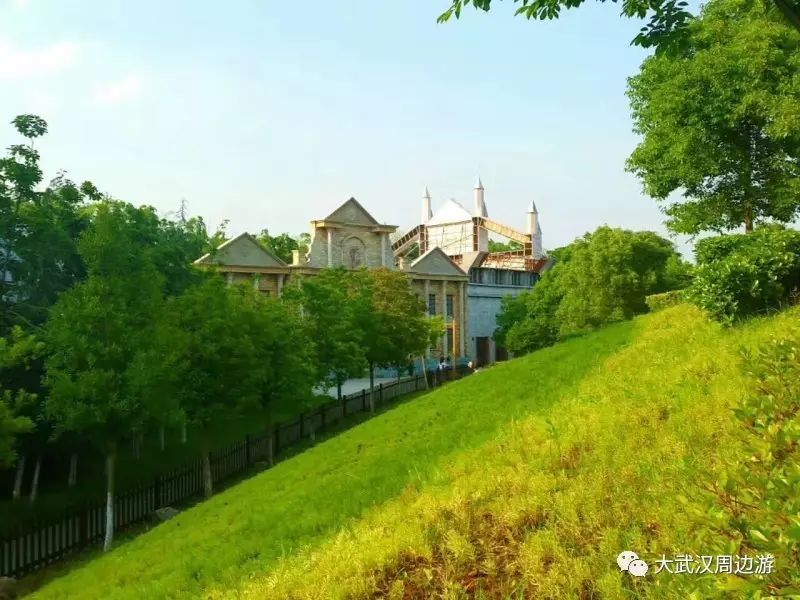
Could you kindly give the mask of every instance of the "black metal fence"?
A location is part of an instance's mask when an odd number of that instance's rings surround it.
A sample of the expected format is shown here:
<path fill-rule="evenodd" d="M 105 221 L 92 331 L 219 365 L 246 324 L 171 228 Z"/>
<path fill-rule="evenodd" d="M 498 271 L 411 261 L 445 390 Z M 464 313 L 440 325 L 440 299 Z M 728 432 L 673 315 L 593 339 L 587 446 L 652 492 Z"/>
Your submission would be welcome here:
<path fill-rule="evenodd" d="M 105 534 L 105 502 L 99 501 L 65 511 L 63 515 L 21 527 L 0 541 L 0 576 L 19 577 L 58 561 L 67 555 L 102 542 Z M 295 421 L 276 425 L 273 430 L 257 435 L 248 435 L 244 439 L 210 453 L 212 482 L 216 484 L 244 473 L 257 462 L 263 462 L 265 467 L 272 466 L 281 451 L 293 446 L 351 415 L 370 410 L 370 391 L 363 390 L 323 404 L 313 411 L 301 414 Z M 114 505 L 114 526 L 116 532 L 151 519 L 156 509 L 188 502 L 203 494 L 203 459 L 199 458 L 181 468 L 163 473 L 153 480 L 116 494 Z M 425 375 L 418 376 L 376 386 L 372 398 L 377 409 L 394 399 L 426 388 Z M 463 366 L 450 370 L 427 372 L 428 385 L 433 388 L 472 372 Z"/>

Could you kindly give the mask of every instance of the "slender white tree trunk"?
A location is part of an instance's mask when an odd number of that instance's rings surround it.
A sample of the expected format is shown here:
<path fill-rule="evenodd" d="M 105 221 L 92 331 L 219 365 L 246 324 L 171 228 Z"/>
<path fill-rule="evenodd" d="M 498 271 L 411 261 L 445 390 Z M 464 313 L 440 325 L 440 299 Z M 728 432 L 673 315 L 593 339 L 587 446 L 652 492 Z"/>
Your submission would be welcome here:
<path fill-rule="evenodd" d="M 160 448 L 161 452 L 164 452 L 165 448 L 165 427 L 162 425 L 160 428 Z"/>
<path fill-rule="evenodd" d="M 21 487 L 25 469 L 26 455 L 22 454 L 18 460 L 12 495 L 12 500 L 18 500 L 21 495 Z"/>
<path fill-rule="evenodd" d="M 374 366 L 371 362 L 369 366 L 370 383 L 369 404 L 370 408 L 370 412 L 375 413 L 374 392 Z"/>
<path fill-rule="evenodd" d="M 181 436 L 181 443 L 186 445 L 187 441 L 187 427 L 185 419 L 184 419 L 182 423 Z"/>
<path fill-rule="evenodd" d="M 76 484 L 77 480 L 78 452 L 72 452 L 70 458 L 70 465 L 68 481 L 68 486 L 73 488 Z"/>
<path fill-rule="evenodd" d="M 41 455 L 38 454 L 34 469 L 30 495 L 29 498 L 30 503 L 34 503 L 37 497 L 38 493 L 38 489 L 40 473 L 41 463 Z"/>
<path fill-rule="evenodd" d="M 203 476 L 204 494 L 206 498 L 210 498 L 213 493 L 213 488 L 211 472 L 210 457 L 210 453 L 206 452 L 203 459 Z"/>
<path fill-rule="evenodd" d="M 112 545 L 114 530 L 114 487 L 116 450 L 114 446 L 108 449 L 106 457 L 106 473 L 107 485 L 106 508 L 106 526 L 103 550 L 108 551 Z"/>

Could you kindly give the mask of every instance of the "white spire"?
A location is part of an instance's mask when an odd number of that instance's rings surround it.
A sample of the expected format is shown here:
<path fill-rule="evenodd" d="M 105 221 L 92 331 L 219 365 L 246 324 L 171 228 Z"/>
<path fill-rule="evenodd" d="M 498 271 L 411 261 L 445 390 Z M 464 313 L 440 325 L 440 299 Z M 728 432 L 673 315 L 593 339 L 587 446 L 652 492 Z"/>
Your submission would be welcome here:
<path fill-rule="evenodd" d="M 479 176 L 478 178 L 474 190 L 474 203 L 473 216 L 480 217 L 487 217 L 488 215 L 484 201 L 484 188 Z"/>
<path fill-rule="evenodd" d="M 424 190 L 422 208 L 421 223 L 424 224 L 428 223 L 432 217 L 431 203 L 431 199 L 429 191 L 426 185 Z"/>
<path fill-rule="evenodd" d="M 531 200 L 527 212 L 530 214 L 538 214 L 538 211 L 533 200 Z"/>

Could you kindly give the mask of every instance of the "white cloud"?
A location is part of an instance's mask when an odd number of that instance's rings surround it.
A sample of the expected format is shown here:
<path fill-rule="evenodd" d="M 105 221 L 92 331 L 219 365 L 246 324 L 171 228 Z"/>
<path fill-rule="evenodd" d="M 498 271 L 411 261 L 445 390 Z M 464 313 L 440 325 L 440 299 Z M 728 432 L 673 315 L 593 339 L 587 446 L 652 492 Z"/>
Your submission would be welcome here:
<path fill-rule="evenodd" d="M 9 40 L 0 38 L 0 79 L 24 79 L 62 71 L 71 67 L 76 63 L 80 50 L 78 43 L 68 41 L 59 42 L 37 49 L 22 49 Z"/>
<path fill-rule="evenodd" d="M 93 92 L 93 98 L 96 103 L 101 104 L 108 105 L 121 103 L 132 99 L 136 97 L 141 93 L 143 85 L 143 81 L 140 76 L 133 74 L 125 77 L 119 80 L 103 84 L 95 85 Z"/>

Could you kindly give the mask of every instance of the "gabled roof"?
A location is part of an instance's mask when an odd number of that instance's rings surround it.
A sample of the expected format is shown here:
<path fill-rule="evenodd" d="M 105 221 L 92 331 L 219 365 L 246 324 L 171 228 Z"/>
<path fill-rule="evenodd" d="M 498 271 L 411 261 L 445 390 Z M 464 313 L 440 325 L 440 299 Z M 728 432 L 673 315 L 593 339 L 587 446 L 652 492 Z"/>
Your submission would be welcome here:
<path fill-rule="evenodd" d="M 362 225 L 380 225 L 357 200 L 352 197 L 324 219 L 326 221 L 330 221 Z"/>
<path fill-rule="evenodd" d="M 412 272 L 436 275 L 442 275 L 465 276 L 466 274 L 440 247 L 435 246 L 411 263 L 408 270 Z"/>
<path fill-rule="evenodd" d="M 454 199 L 449 199 L 443 206 L 439 208 L 433 216 L 427 223 L 428 226 L 450 223 L 458 223 L 472 220 L 472 214 L 462 205 Z"/>
<path fill-rule="evenodd" d="M 194 264 L 212 264 L 228 266 L 251 267 L 267 268 L 272 267 L 287 267 L 286 263 L 256 240 L 253 236 L 247 233 L 243 233 L 219 245 L 214 253 L 209 253 L 196 260 Z"/>

